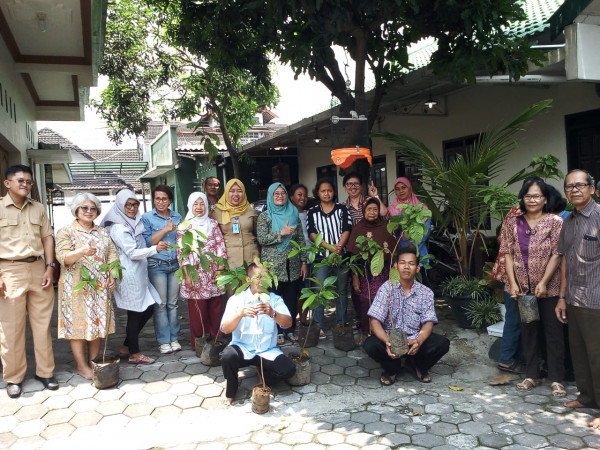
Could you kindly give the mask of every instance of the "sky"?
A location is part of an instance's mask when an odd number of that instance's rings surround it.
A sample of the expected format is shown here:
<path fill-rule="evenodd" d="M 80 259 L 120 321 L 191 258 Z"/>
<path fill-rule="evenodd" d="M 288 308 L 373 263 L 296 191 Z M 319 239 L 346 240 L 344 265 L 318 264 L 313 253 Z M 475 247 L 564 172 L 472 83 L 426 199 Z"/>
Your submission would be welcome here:
<path fill-rule="evenodd" d="M 331 100 L 331 95 L 329 90 L 319 82 L 312 80 L 306 75 L 300 75 L 298 80 L 294 80 L 294 72 L 287 66 L 278 65 L 273 81 L 280 89 L 280 102 L 272 111 L 279 117 L 273 121 L 279 124 L 291 124 L 311 116 L 328 108 Z M 85 107 L 85 122 L 57 122 L 41 121 L 37 123 L 39 130 L 46 127 L 50 128 L 83 149 L 102 149 L 133 148 L 137 146 L 134 138 L 124 138 L 123 143 L 119 145 L 114 144 L 107 136 L 106 124 L 97 116 L 92 108 Z M 99 79 L 99 86 L 90 89 L 90 98 L 98 98 L 102 90 L 107 83 L 106 79 Z"/>

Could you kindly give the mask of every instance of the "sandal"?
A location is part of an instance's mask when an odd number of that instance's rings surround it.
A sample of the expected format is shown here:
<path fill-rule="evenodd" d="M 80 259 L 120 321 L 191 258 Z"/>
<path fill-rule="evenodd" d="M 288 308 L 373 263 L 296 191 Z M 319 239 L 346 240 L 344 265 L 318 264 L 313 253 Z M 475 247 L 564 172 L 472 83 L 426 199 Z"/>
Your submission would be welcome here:
<path fill-rule="evenodd" d="M 499 370 L 515 374 L 521 374 L 525 373 L 525 364 L 521 362 L 514 360 L 507 366 L 505 366 L 500 363 L 497 364 L 497 367 Z"/>
<path fill-rule="evenodd" d="M 326 335 L 322 329 L 320 330 L 319 339 L 326 339 Z"/>
<path fill-rule="evenodd" d="M 410 370 L 413 375 L 419 382 L 424 383 L 431 383 L 432 379 L 430 375 L 427 373 L 421 373 L 421 372 L 416 366 L 413 361 L 409 359 L 406 363 L 406 367 Z"/>
<path fill-rule="evenodd" d="M 293 333 L 289 333 L 288 332 L 287 337 L 292 343 L 298 342 L 298 338 L 297 334 Z"/>
<path fill-rule="evenodd" d="M 516 385 L 517 390 L 522 391 L 528 391 L 537 386 L 541 383 L 539 379 L 525 378 L 524 380 Z"/>
<path fill-rule="evenodd" d="M 130 356 L 128 360 L 129 365 L 130 364 L 151 364 L 155 362 L 155 359 L 149 357 L 142 354 L 138 357 L 134 357 Z"/>
<path fill-rule="evenodd" d="M 554 397 L 565 397 L 567 393 L 564 387 L 561 383 L 557 382 L 553 382 L 551 385 L 552 393 Z"/>
<path fill-rule="evenodd" d="M 277 345 L 283 345 L 285 343 L 285 339 L 283 334 L 278 334 L 277 337 Z"/>
<path fill-rule="evenodd" d="M 394 384 L 396 380 L 396 375 L 390 375 L 383 372 L 380 379 L 380 384 L 383 386 L 390 386 Z"/>

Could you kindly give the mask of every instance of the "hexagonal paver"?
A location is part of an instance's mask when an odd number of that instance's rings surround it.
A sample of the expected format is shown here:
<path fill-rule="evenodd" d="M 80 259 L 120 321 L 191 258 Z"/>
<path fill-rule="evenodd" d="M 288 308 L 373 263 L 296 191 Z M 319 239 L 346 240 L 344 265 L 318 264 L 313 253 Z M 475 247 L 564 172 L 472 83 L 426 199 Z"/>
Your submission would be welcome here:
<path fill-rule="evenodd" d="M 137 379 L 141 376 L 143 372 L 136 367 L 130 366 L 128 367 L 120 367 L 119 374 L 119 378 L 122 380 L 128 380 Z"/>
<path fill-rule="evenodd" d="M 206 385 L 200 386 L 196 389 L 195 393 L 200 396 L 205 398 L 212 397 L 216 397 L 220 396 L 223 391 L 223 388 L 219 386 L 210 384 L 212 385 Z"/>
<path fill-rule="evenodd" d="M 374 444 L 377 443 L 377 437 L 367 433 L 363 432 L 353 434 L 346 436 L 346 443 L 357 446 L 359 448 L 363 448 L 370 444 Z"/>
<path fill-rule="evenodd" d="M 100 401 L 93 398 L 83 399 L 77 400 L 72 404 L 70 408 L 77 413 L 94 410 L 100 405 Z"/>
<path fill-rule="evenodd" d="M 355 384 L 356 380 L 355 378 L 348 375 L 340 374 L 342 375 L 335 375 L 331 377 L 331 383 L 341 386 L 350 386 Z"/>
<path fill-rule="evenodd" d="M 345 357 L 335 358 L 335 364 L 340 366 L 344 368 L 346 368 L 357 365 L 357 361 L 355 358 Z"/>
<path fill-rule="evenodd" d="M 513 435 L 520 434 L 524 432 L 524 430 L 522 426 L 510 423 L 502 423 L 500 424 L 496 424 L 492 425 L 493 431 L 509 435 Z"/>
<path fill-rule="evenodd" d="M 380 419 L 383 422 L 391 423 L 395 425 L 403 423 L 408 423 L 412 422 L 408 415 L 394 412 L 392 413 L 387 412 L 389 413 L 382 413 Z"/>
<path fill-rule="evenodd" d="M 405 423 L 396 425 L 396 432 L 404 434 L 411 436 L 413 435 L 425 433 L 427 431 L 427 427 L 421 425 L 409 423 Z"/>
<path fill-rule="evenodd" d="M 0 434 L 5 433 L 11 432 L 20 422 L 20 420 L 15 416 L 9 416 L 7 417 L 3 417 L 0 421 Z"/>
<path fill-rule="evenodd" d="M 369 369 L 356 365 L 345 368 L 344 373 L 349 376 L 356 378 L 359 378 L 366 377 L 370 376 Z"/>
<path fill-rule="evenodd" d="M 4 447 L 5 448 L 11 448 L 14 443 L 16 442 L 17 438 L 13 433 L 9 432 L 2 432 L 4 433 L 0 433 L 0 445 Z"/>
<path fill-rule="evenodd" d="M 44 421 L 40 419 L 33 419 L 20 422 L 11 432 L 18 438 L 23 438 L 31 436 L 36 436 L 40 435 L 43 430 L 48 427 L 48 424 Z"/>
<path fill-rule="evenodd" d="M 205 398 L 202 403 L 201 408 L 205 410 L 219 410 L 226 409 L 228 408 L 224 405 L 219 396 L 215 397 L 207 398 Z M 189 410 L 189 409 L 184 411 L 184 413 L 191 410 Z"/>
<path fill-rule="evenodd" d="M 549 402 L 550 398 L 546 396 L 537 394 L 531 394 L 523 397 L 524 401 L 529 403 L 541 405 Z"/>
<path fill-rule="evenodd" d="M 438 422 L 431 425 L 429 431 L 430 433 L 441 436 L 448 436 L 454 434 L 458 434 L 458 429 L 457 425 L 443 422 Z"/>
<path fill-rule="evenodd" d="M 95 411 L 90 411 L 82 413 L 77 414 L 69 421 L 73 426 L 77 428 L 89 427 L 97 424 L 102 418 L 100 414 Z"/>
<path fill-rule="evenodd" d="M 313 384 L 307 384 L 309 385 L 301 386 L 293 386 L 292 389 L 293 391 L 298 393 L 301 394 L 306 394 L 315 392 L 317 388 L 317 386 Z"/>
<path fill-rule="evenodd" d="M 131 418 L 147 416 L 151 414 L 155 407 L 147 403 L 138 403 L 136 404 L 131 404 L 127 406 L 123 412 L 123 414 Z"/>
<path fill-rule="evenodd" d="M 333 429 L 333 425 L 331 423 L 323 422 L 308 422 L 303 425 L 302 430 L 303 431 L 315 434 L 320 434 L 326 431 L 330 431 Z"/>
<path fill-rule="evenodd" d="M 432 425 L 432 424 L 440 421 L 440 416 L 431 414 L 415 414 L 412 418 L 413 423 L 417 424 L 426 425 Z"/>
<path fill-rule="evenodd" d="M 191 377 L 192 376 L 184 372 L 173 372 L 173 373 L 166 374 L 168 375 L 163 379 L 171 384 L 175 384 L 188 381 Z"/>
<path fill-rule="evenodd" d="M 164 372 L 159 370 L 152 370 L 154 371 L 149 371 L 145 372 L 140 376 L 140 380 L 149 383 L 162 380 L 168 375 Z"/>
<path fill-rule="evenodd" d="M 494 432 L 490 433 L 484 434 L 479 437 L 480 444 L 486 446 L 495 448 L 499 448 L 507 446 L 513 443 L 512 438 L 506 434 Z"/>
<path fill-rule="evenodd" d="M 54 425 L 69 422 L 75 414 L 74 412 L 69 409 L 64 409 L 62 410 L 54 410 L 50 411 L 44 415 L 42 419 L 49 425 Z"/>
<path fill-rule="evenodd" d="M 301 431 L 295 431 L 288 434 L 283 435 L 281 439 L 282 443 L 290 444 L 295 445 L 296 450 L 299 444 L 306 444 L 310 443 L 313 439 L 313 434 Z"/>
<path fill-rule="evenodd" d="M 48 410 L 68 408 L 74 401 L 74 397 L 70 395 L 59 395 L 47 398 L 43 403 L 43 404 Z"/>
<path fill-rule="evenodd" d="M 435 435 L 427 433 L 425 434 L 417 434 L 412 436 L 411 440 L 414 445 L 423 446 L 421 447 L 431 448 L 437 446 L 445 444 L 445 440 L 440 436 Z"/>
<path fill-rule="evenodd" d="M 171 388 L 171 384 L 164 381 L 158 381 L 150 383 L 149 383 L 144 386 L 143 390 L 151 394 L 154 394 L 167 391 Z"/>
<path fill-rule="evenodd" d="M 75 427 L 68 423 L 64 423 L 58 424 L 48 426 L 47 428 L 42 431 L 41 436 L 48 440 L 67 437 L 71 435 L 75 431 Z"/>
<path fill-rule="evenodd" d="M 198 395 L 194 394 L 183 395 L 177 396 L 176 401 L 175 399 L 174 405 L 182 409 L 185 409 L 199 407 L 204 399 L 204 398 Z"/>
<path fill-rule="evenodd" d="M 108 416 L 122 413 L 128 405 L 123 402 L 119 400 L 115 400 L 111 401 L 105 402 L 97 406 L 96 411 L 104 416 Z"/>
<path fill-rule="evenodd" d="M 329 365 L 325 365 L 321 366 L 321 372 L 328 375 L 336 375 L 343 374 L 344 370 L 344 368 L 343 367 L 336 364 L 327 364 Z"/>
<path fill-rule="evenodd" d="M 454 411 L 454 409 L 453 405 L 444 403 L 433 403 L 425 405 L 425 412 L 429 414 L 433 414 L 440 415 L 450 413 Z"/>
<path fill-rule="evenodd" d="M 136 391 L 128 392 L 119 400 L 127 404 L 133 404 L 146 402 L 151 395 L 151 394 L 143 390 L 138 390 Z"/>
<path fill-rule="evenodd" d="M 351 420 L 355 422 L 361 423 L 366 425 L 367 424 L 378 421 L 380 420 L 380 416 L 379 414 L 367 411 L 363 411 L 361 412 L 353 413 L 351 416 Z"/>
<path fill-rule="evenodd" d="M 10 400 L 12 401 L 4 402 L 0 403 L 0 417 L 3 417 L 10 416 L 16 413 L 21 407 L 21 405 L 17 402 Z"/>
<path fill-rule="evenodd" d="M 558 447 L 565 449 L 574 449 L 582 447 L 584 443 L 579 437 L 568 435 L 561 434 L 552 435 L 547 437 L 551 444 L 553 444 Z"/>
<path fill-rule="evenodd" d="M 175 402 L 176 396 L 169 392 L 164 392 L 162 393 L 154 394 L 149 398 L 147 402 L 152 405 L 156 407 L 161 407 L 171 405 Z"/>
<path fill-rule="evenodd" d="M 458 447 L 462 449 L 469 448 L 474 448 L 478 446 L 478 442 L 477 437 L 466 434 L 454 434 L 446 437 L 445 439 L 448 444 L 454 448 Z"/>
<path fill-rule="evenodd" d="M 321 385 L 317 387 L 317 392 L 330 396 L 343 394 L 342 393 L 342 387 L 334 384 L 324 384 L 326 385 Z"/>
<path fill-rule="evenodd" d="M 395 425 L 389 423 L 378 421 L 380 422 L 375 422 L 365 425 L 365 432 L 379 436 L 389 433 L 395 432 Z"/>
<path fill-rule="evenodd" d="M 417 395 L 411 396 L 409 400 L 410 404 L 416 405 L 420 405 L 437 404 L 438 402 L 437 398 L 433 396 L 424 394 L 419 394 L 421 395 Z"/>
<path fill-rule="evenodd" d="M 174 361 L 176 362 L 170 362 L 163 364 L 160 370 L 166 373 L 171 373 L 184 371 L 186 365 L 178 361 Z"/>
<path fill-rule="evenodd" d="M 165 405 L 167 406 L 162 406 L 155 408 L 151 415 L 153 418 L 158 419 L 177 416 L 181 414 L 181 409 L 175 406 L 171 405 Z"/>
<path fill-rule="evenodd" d="M 488 424 L 476 422 L 465 422 L 458 425 L 460 432 L 465 434 L 477 436 L 483 434 L 492 432 L 492 427 Z"/>
<path fill-rule="evenodd" d="M 468 414 L 461 412 L 454 412 L 450 413 L 444 414 L 441 417 L 441 421 L 444 422 L 449 423 L 458 424 L 469 421 L 471 420 L 471 416 Z"/>
<path fill-rule="evenodd" d="M 530 424 L 523 426 L 524 430 L 528 433 L 544 436 L 553 434 L 557 433 L 557 428 L 552 425 L 548 424 L 543 424 L 533 423 L 535 424 Z"/>
<path fill-rule="evenodd" d="M 263 445 L 270 444 L 277 442 L 281 439 L 281 434 L 273 431 L 264 430 L 258 433 L 254 433 L 251 439 L 251 441 L 257 444 Z"/>
<path fill-rule="evenodd" d="M 334 431 L 344 434 L 348 434 L 361 432 L 365 429 L 363 424 L 347 420 L 340 423 L 335 424 L 333 428 Z"/>
<path fill-rule="evenodd" d="M 380 439 L 380 442 L 385 445 L 389 446 L 393 448 L 397 448 L 405 444 L 410 444 L 410 437 L 404 434 L 396 433 L 389 433 Z"/>
<path fill-rule="evenodd" d="M 454 405 L 454 410 L 456 411 L 463 412 L 469 414 L 474 414 L 483 412 L 484 410 L 483 406 L 479 404 L 464 402 L 466 403 L 459 403 Z"/>
<path fill-rule="evenodd" d="M 30 420 L 35 419 L 40 419 L 48 412 L 48 408 L 44 405 L 39 404 L 30 405 L 24 406 L 17 411 L 16 416 L 22 421 Z"/>
<path fill-rule="evenodd" d="M 503 418 L 500 415 L 486 412 L 482 412 L 484 413 L 473 414 L 473 419 L 477 421 L 477 422 L 490 424 L 501 423 L 503 422 Z"/>
<path fill-rule="evenodd" d="M 515 443 L 523 446 L 529 448 L 540 448 L 547 447 L 549 444 L 547 439 L 543 436 L 525 433 L 523 434 L 519 434 L 512 437 Z"/>
<path fill-rule="evenodd" d="M 86 380 L 88 382 L 81 384 L 77 385 L 69 394 L 70 397 L 75 400 L 87 398 L 90 398 L 97 394 L 98 390 Z"/>
<path fill-rule="evenodd" d="M 318 372 L 316 373 L 311 374 L 311 383 L 316 385 L 320 385 L 327 384 L 330 382 L 330 376 L 324 373 Z"/>
<path fill-rule="evenodd" d="M 562 423 L 555 426 L 561 433 L 579 437 L 587 435 L 591 432 L 587 424 L 584 426 L 578 426 L 574 424 L 570 423 Z M 546 433 L 549 434 L 555 434 L 553 433 Z"/>
<path fill-rule="evenodd" d="M 180 383 L 174 384 L 170 387 L 169 392 L 177 396 L 182 396 L 188 394 L 194 393 L 198 386 L 192 383 L 188 382 L 178 382 Z"/>

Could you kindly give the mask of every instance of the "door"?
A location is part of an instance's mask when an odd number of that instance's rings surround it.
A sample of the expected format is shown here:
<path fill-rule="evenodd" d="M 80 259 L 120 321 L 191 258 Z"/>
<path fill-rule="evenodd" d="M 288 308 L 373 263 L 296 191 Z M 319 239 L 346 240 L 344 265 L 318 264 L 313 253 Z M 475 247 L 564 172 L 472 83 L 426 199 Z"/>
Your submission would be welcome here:
<path fill-rule="evenodd" d="M 565 125 L 567 144 L 567 158 L 568 170 L 579 169 L 586 169 L 597 182 L 600 178 L 600 109 L 565 116 Z"/>

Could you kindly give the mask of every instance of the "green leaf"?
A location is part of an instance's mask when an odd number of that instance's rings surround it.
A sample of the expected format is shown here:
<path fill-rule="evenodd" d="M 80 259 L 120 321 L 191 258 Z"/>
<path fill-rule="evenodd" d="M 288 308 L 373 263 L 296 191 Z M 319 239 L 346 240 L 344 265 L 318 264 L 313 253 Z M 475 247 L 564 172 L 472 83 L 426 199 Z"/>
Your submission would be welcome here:
<path fill-rule="evenodd" d="M 326 287 L 334 285 L 336 282 L 338 277 L 336 276 L 328 276 L 323 282 L 323 287 Z"/>
<path fill-rule="evenodd" d="M 383 270 L 384 264 L 384 255 L 382 250 L 378 250 L 373 256 L 371 260 L 371 271 L 374 276 L 378 276 L 381 272 Z"/>
<path fill-rule="evenodd" d="M 400 282 L 400 277 L 398 269 L 394 267 L 393 266 L 390 270 L 389 276 L 390 282 L 394 285 L 395 285 Z"/>

